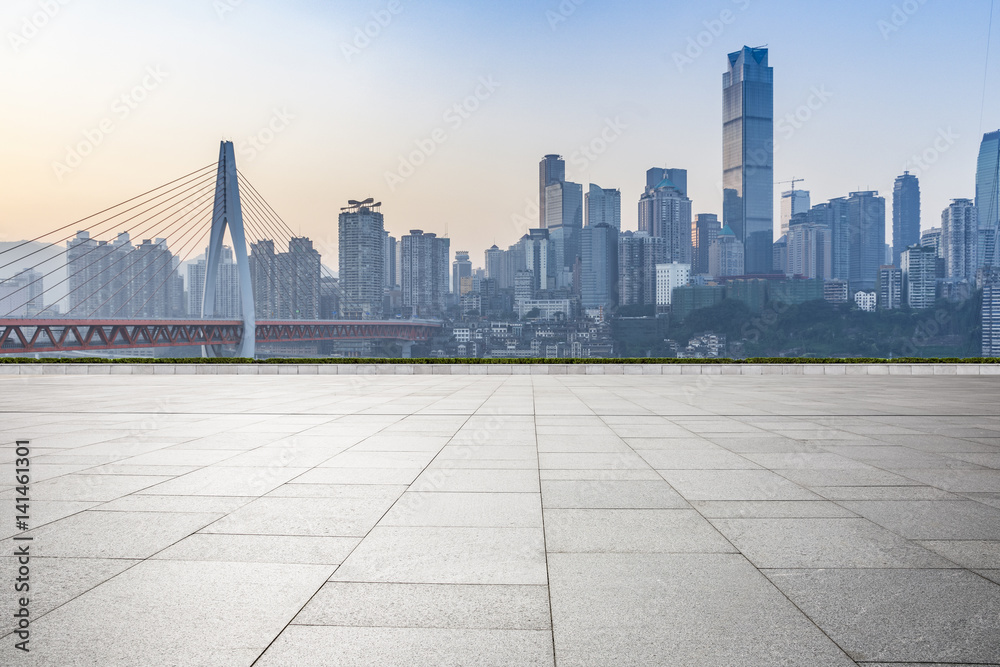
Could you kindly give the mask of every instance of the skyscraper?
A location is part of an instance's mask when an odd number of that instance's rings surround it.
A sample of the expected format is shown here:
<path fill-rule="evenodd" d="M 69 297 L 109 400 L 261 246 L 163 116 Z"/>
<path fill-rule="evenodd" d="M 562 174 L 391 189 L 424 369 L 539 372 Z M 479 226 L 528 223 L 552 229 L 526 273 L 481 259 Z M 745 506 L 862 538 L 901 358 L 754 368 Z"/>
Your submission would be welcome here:
<path fill-rule="evenodd" d="M 583 308 L 603 308 L 607 313 L 617 302 L 618 262 L 618 230 L 606 222 L 594 225 L 589 225 L 581 231 L 581 276 L 580 280 L 581 302 Z"/>
<path fill-rule="evenodd" d="M 721 224 L 716 214 L 698 214 L 692 225 L 692 274 L 696 275 L 709 273 L 709 251 L 712 243 L 716 239 L 721 228 Z"/>
<path fill-rule="evenodd" d="M 502 266 L 504 253 L 499 247 L 495 245 L 485 251 L 485 263 L 486 279 L 500 280 L 502 275 L 503 270 Z"/>
<path fill-rule="evenodd" d="M 546 227 L 546 196 L 545 191 L 548 186 L 565 181 L 565 161 L 561 156 L 554 154 L 550 154 L 544 156 L 539 165 L 539 227 L 542 228 Z"/>
<path fill-rule="evenodd" d="M 773 92 L 773 68 L 768 67 L 768 49 L 746 47 L 728 55 L 728 70 L 723 76 L 723 170 L 724 204 L 723 221 L 745 245 L 745 269 L 747 274 L 768 274 L 772 272 L 773 214 L 773 151 L 774 147 Z"/>
<path fill-rule="evenodd" d="M 896 178 L 893 193 L 893 265 L 901 267 L 901 254 L 909 247 L 920 243 L 920 227 L 921 223 L 920 206 L 920 191 L 918 178 L 907 171 L 902 175 Z"/>
<path fill-rule="evenodd" d="M 637 305 L 654 305 L 656 298 L 656 265 L 667 263 L 667 251 L 665 239 L 650 236 L 647 232 L 641 231 L 637 232 L 627 231 L 621 233 L 618 240 L 619 256 L 618 302 L 620 306 Z"/>
<path fill-rule="evenodd" d="M 545 187 L 546 207 L 545 211 L 544 228 L 549 231 L 554 253 L 554 274 L 556 278 L 556 287 L 561 288 L 568 287 L 572 280 L 573 268 L 580 255 L 579 236 L 583 218 L 583 189 L 581 184 L 562 181 Z"/>
<path fill-rule="evenodd" d="M 600 224 L 608 224 L 617 231 L 621 231 L 621 192 L 617 189 L 606 189 L 590 183 L 589 191 L 585 195 L 585 215 L 586 225 L 593 226 Z"/>
<path fill-rule="evenodd" d="M 743 242 L 739 240 L 733 230 L 726 224 L 710 247 L 709 258 L 709 273 L 715 278 L 745 275 L 745 252 Z"/>
<path fill-rule="evenodd" d="M 849 279 L 851 292 L 874 290 L 880 267 L 884 265 L 885 255 L 885 200 L 874 191 L 851 192 L 848 202 L 848 229 Z"/>
<path fill-rule="evenodd" d="M 782 192 L 781 207 L 781 235 L 784 236 L 788 233 L 789 224 L 794 215 L 810 211 L 810 192 L 805 190 L 793 190 Z"/>
<path fill-rule="evenodd" d="M 830 228 L 824 224 L 810 221 L 808 212 L 795 215 L 791 222 L 787 236 L 787 261 L 786 274 L 793 276 L 799 276 L 804 278 L 828 280 L 832 279 L 832 236 Z"/>
<path fill-rule="evenodd" d="M 439 238 L 434 233 L 425 233 L 421 230 L 411 230 L 409 235 L 402 236 L 399 241 L 401 261 L 401 274 L 402 306 L 411 309 L 411 315 L 415 317 L 428 317 L 442 314 L 446 307 L 447 296 L 449 292 L 449 270 L 450 238 Z"/>
<path fill-rule="evenodd" d="M 981 312 L 982 332 L 982 357 L 1000 357 L 1000 272 L 990 270 L 984 284 Z"/>
<path fill-rule="evenodd" d="M 691 221 L 692 209 L 691 200 L 686 197 L 686 170 L 663 170 L 655 169 L 647 172 L 647 186 L 639 202 L 639 231 L 647 232 L 650 236 L 665 239 L 667 257 L 664 263 L 677 262 L 690 265 L 692 253 Z M 665 177 L 653 186 L 649 175 L 655 172 L 657 176 L 662 175 Z M 675 175 L 681 183 L 676 183 L 668 176 Z"/>
<path fill-rule="evenodd" d="M 976 268 L 987 266 L 995 267 L 1000 266 L 1000 259 L 997 248 L 997 236 L 1000 231 L 1000 130 L 984 135 L 980 150 L 977 167 L 976 188 L 976 206 L 978 213 L 977 249 Z"/>
<path fill-rule="evenodd" d="M 946 277 L 959 280 L 967 280 L 971 283 L 975 280 L 979 257 L 983 257 L 978 248 L 980 237 L 979 232 L 983 229 L 978 223 L 978 210 L 971 199 L 956 199 L 942 212 L 942 243 L 945 257 Z"/>
<path fill-rule="evenodd" d="M 876 289 L 878 296 L 878 307 L 885 310 L 902 308 L 903 275 L 901 269 L 892 265 L 881 265 L 877 271 Z"/>
<path fill-rule="evenodd" d="M 383 313 L 385 232 L 383 215 L 380 211 L 380 202 L 373 205 L 370 199 L 363 202 L 352 202 L 341 210 L 339 217 L 339 278 L 343 296 L 341 307 L 345 319 L 362 319 L 367 320 L 380 319 Z"/>
<path fill-rule="evenodd" d="M 471 278 L 472 274 L 472 264 L 468 251 L 456 251 L 452 269 L 452 293 L 460 296 L 462 293 L 462 278 Z"/>
<path fill-rule="evenodd" d="M 901 256 L 901 267 L 907 306 L 913 309 L 924 309 L 932 307 L 935 303 L 937 282 L 937 259 L 936 250 L 930 246 L 913 245 L 904 251 Z"/>

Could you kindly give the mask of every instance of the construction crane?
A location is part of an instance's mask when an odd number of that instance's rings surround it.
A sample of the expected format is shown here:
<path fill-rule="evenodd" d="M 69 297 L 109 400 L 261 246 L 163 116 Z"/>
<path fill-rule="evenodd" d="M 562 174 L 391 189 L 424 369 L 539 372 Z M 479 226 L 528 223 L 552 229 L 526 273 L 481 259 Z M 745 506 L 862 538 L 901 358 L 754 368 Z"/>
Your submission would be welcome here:
<path fill-rule="evenodd" d="M 793 179 L 786 181 L 780 182 L 776 182 L 775 185 L 779 185 L 791 183 L 792 188 L 791 190 L 794 194 L 795 190 L 795 184 L 799 182 L 804 182 L 805 179 L 797 178 L 793 177 Z"/>

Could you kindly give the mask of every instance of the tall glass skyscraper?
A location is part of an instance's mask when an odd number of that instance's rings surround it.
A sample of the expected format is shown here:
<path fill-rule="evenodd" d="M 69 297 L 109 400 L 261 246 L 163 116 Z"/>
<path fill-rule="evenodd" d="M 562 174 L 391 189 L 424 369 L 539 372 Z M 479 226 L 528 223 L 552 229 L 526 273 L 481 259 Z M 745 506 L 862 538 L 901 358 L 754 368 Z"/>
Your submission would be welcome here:
<path fill-rule="evenodd" d="M 976 187 L 976 207 L 978 211 L 978 267 L 987 266 L 1000 266 L 1000 259 L 997 248 L 997 237 L 1000 225 L 1000 130 L 984 135 L 978 159 Z"/>
<path fill-rule="evenodd" d="M 901 267 L 901 256 L 909 247 L 920 243 L 920 227 L 921 223 L 920 206 L 920 192 L 918 178 L 907 171 L 895 180 L 893 195 L 893 266 Z"/>
<path fill-rule="evenodd" d="M 768 49 L 746 47 L 728 55 L 728 70 L 723 76 L 723 145 L 724 221 L 745 245 L 746 274 L 768 274 L 772 272 L 772 250 L 774 219 L 773 168 L 774 139 L 773 102 L 773 68 L 768 67 Z"/>
<path fill-rule="evenodd" d="M 551 185 L 561 183 L 565 181 L 565 161 L 561 156 L 554 154 L 550 154 L 544 156 L 539 165 L 539 228 L 545 228 L 547 213 L 546 188 Z"/>

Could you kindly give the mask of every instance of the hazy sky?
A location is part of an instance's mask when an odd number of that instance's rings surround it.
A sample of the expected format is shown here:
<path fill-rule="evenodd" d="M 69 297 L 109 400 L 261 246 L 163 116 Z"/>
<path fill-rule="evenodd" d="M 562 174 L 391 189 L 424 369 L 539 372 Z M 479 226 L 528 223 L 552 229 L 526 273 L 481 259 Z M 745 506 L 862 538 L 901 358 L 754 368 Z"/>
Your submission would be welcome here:
<path fill-rule="evenodd" d="M 313 238 L 329 266 L 336 269 L 337 212 L 349 200 L 372 196 L 383 201 L 387 227 L 397 237 L 416 227 L 452 237 L 452 250 L 469 249 L 477 266 L 493 241 L 505 248 L 536 223 L 538 160 L 548 152 L 566 156 L 568 179 L 623 190 L 623 228 L 634 229 L 645 170 L 654 166 L 687 168 L 695 212 L 721 213 L 721 83 L 728 51 L 768 44 L 775 73 L 776 181 L 803 177 L 815 203 L 859 189 L 875 189 L 890 197 L 893 179 L 906 168 L 921 177 L 924 228 L 940 225 L 940 212 L 953 197 L 974 197 L 974 173 L 981 132 L 1000 128 L 1000 12 L 998 7 L 981 125 L 990 0 L 842 0 L 836 3 L 768 0 L 644 1 L 563 0 L 330 2 L 318 0 L 178 0 L 158 3 L 117 0 L 5 0 L 0 5 L 0 61 L 2 156 L 0 160 L 0 241 L 21 239 L 60 226 L 211 163 L 223 137 L 236 141 L 238 166 L 294 229 Z M 82 143 L 95 145 L 77 166 L 68 151 Z M 798 111 L 801 123 L 781 120 Z"/>

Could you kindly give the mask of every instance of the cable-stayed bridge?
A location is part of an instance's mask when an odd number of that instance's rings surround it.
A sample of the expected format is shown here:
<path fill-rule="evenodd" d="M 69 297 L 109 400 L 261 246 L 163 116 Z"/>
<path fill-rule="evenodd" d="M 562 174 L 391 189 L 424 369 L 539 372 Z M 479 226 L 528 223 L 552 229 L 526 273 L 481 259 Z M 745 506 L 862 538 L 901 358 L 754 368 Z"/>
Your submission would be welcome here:
<path fill-rule="evenodd" d="M 227 345 L 240 357 L 255 357 L 257 344 L 381 340 L 401 341 L 407 350 L 411 343 L 428 341 L 442 323 L 428 320 L 373 320 L 374 305 L 338 286 L 311 247 L 303 249 L 299 238 L 236 167 L 233 143 L 222 142 L 219 161 L 105 210 L 0 251 L 0 271 L 44 251 L 35 245 L 68 243 L 66 254 L 41 260 L 22 281 L 0 293 L 0 354 L 79 353 L 147 348 L 200 346 L 206 356 L 219 356 Z M 200 304 L 200 317 L 191 317 L 182 308 L 181 261 L 191 256 L 208 242 L 201 285 L 188 285 L 190 298 Z M 330 320 L 318 319 L 321 282 L 336 295 L 339 313 L 351 315 Z M 236 274 L 237 293 L 228 294 L 230 303 L 220 303 L 220 273 Z M 254 248 L 272 252 L 247 254 L 247 235 L 258 240 Z M 272 253 L 276 244 L 287 244 L 289 253 Z M 223 246 L 227 230 L 232 246 Z M 266 310 L 258 321 L 258 304 Z M 118 233 L 113 241 L 98 240 Z M 146 239 L 133 247 L 132 239 Z M 66 292 L 55 299 L 55 289 Z"/>

